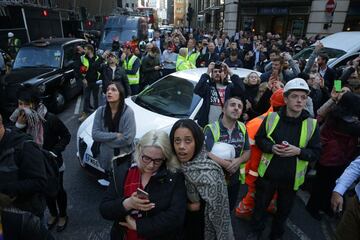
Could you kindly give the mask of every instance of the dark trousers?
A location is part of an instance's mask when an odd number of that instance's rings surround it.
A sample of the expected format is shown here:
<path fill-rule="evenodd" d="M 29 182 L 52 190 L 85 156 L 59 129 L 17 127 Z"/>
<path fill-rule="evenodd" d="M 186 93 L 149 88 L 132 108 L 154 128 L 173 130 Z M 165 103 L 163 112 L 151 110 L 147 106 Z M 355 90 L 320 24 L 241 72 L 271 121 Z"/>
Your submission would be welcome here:
<path fill-rule="evenodd" d="M 162 69 L 162 76 L 166 76 L 172 73 L 176 72 L 176 69 L 164 69 L 166 68 Z"/>
<path fill-rule="evenodd" d="M 98 102 L 99 86 L 96 84 L 90 84 L 86 87 L 84 87 L 84 110 L 82 110 L 86 113 L 91 113 L 90 105 L 91 95 L 92 94 L 94 102 L 94 109 L 97 109 L 98 107 Z"/>
<path fill-rule="evenodd" d="M 180 239 L 189 240 L 204 240 L 205 217 L 204 215 L 205 209 L 205 202 L 201 200 L 201 206 L 199 211 L 191 211 L 187 210 L 186 213 L 185 221 L 184 226 L 184 230 L 182 238 L 180 236 Z"/>
<path fill-rule="evenodd" d="M 230 177 L 230 181 L 227 188 L 228 192 L 229 202 L 230 212 L 233 210 L 236 204 L 237 199 L 239 191 L 240 186 L 239 175 L 239 171 L 238 171 Z"/>
<path fill-rule="evenodd" d="M 349 203 L 340 222 L 337 227 L 335 235 L 335 240 L 351 240 L 360 239 L 360 202 L 357 196 L 355 194 L 355 196 L 351 198 Z"/>
<path fill-rule="evenodd" d="M 51 216 L 55 217 L 57 216 L 62 217 L 66 217 L 67 215 L 66 208 L 67 210 L 67 194 L 63 186 L 63 176 L 64 172 L 62 170 L 59 175 L 59 180 L 60 188 L 58 194 L 56 198 L 51 198 L 47 197 L 46 200 L 47 205 L 49 209 Z"/>
<path fill-rule="evenodd" d="M 322 210 L 330 215 L 332 215 L 331 203 L 330 202 L 333 188 L 334 190 L 336 180 L 341 176 L 347 166 L 348 165 L 338 166 L 325 166 L 318 164 L 316 168 L 317 169 L 317 173 L 312 190 L 311 191 L 311 196 L 307 204 L 307 207 L 310 211 L 317 212 L 320 210 Z"/>
<path fill-rule="evenodd" d="M 277 238 L 282 236 L 284 232 L 284 224 L 290 213 L 296 196 L 296 191 L 293 190 L 293 185 L 291 185 L 287 182 L 282 182 L 274 181 L 266 179 L 259 177 L 256 182 L 255 207 L 251 222 L 251 227 L 253 232 L 261 233 L 265 228 L 265 219 L 267 214 L 266 210 L 276 191 L 278 192 L 277 207 L 277 211 L 275 215 L 273 220 L 271 229 L 270 238 Z"/>

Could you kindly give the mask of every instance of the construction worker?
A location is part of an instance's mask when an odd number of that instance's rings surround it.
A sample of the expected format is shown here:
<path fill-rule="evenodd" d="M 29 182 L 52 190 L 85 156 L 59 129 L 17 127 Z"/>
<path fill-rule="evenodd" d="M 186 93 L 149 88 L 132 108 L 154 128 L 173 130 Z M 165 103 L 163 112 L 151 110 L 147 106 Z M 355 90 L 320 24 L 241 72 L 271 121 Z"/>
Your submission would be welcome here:
<path fill-rule="evenodd" d="M 245 197 L 241 201 L 235 211 L 236 216 L 242 218 L 249 218 L 252 216 L 255 204 L 255 183 L 258 176 L 258 168 L 261 157 L 261 151 L 255 144 L 255 136 L 260 126 L 264 119 L 269 113 L 274 111 L 278 111 L 280 107 L 284 106 L 285 104 L 283 96 L 283 89 L 279 89 L 273 93 L 270 99 L 271 106 L 267 112 L 253 119 L 246 124 L 246 127 L 249 138 L 250 144 L 251 155 L 249 160 L 246 164 L 245 170 L 246 174 L 245 182 L 248 187 L 248 191 Z M 276 212 L 276 206 L 275 202 L 276 198 L 276 194 L 275 194 L 269 206 L 268 210 L 271 212 Z"/>
<path fill-rule="evenodd" d="M 84 48 L 85 54 L 80 57 L 81 66 L 80 67 L 80 72 L 82 76 L 82 80 L 84 88 L 84 99 L 83 112 L 78 120 L 82 122 L 89 116 L 92 111 L 90 101 L 92 93 L 94 106 L 93 107 L 94 110 L 98 108 L 98 100 L 99 86 L 97 82 L 100 76 L 100 71 L 99 73 L 101 62 L 102 64 L 102 59 L 98 56 L 96 54 L 92 45 L 88 43 Z"/>
<path fill-rule="evenodd" d="M 180 48 L 176 63 L 176 71 L 182 71 L 184 70 L 196 68 L 188 59 L 187 61 L 187 48 Z"/>
<path fill-rule="evenodd" d="M 124 46 L 123 49 L 123 53 L 121 56 L 122 65 L 128 77 L 132 95 L 135 95 L 139 93 L 140 85 L 139 87 L 140 79 L 140 68 L 141 64 L 140 60 L 133 52 L 134 49 L 128 41 Z"/>
<path fill-rule="evenodd" d="M 218 120 L 205 126 L 204 131 L 206 147 L 209 158 L 213 160 L 223 167 L 228 186 L 228 190 L 230 211 L 234 208 L 237 200 L 240 183 L 245 183 L 245 164 L 250 156 L 250 150 L 249 141 L 246 130 L 245 124 L 237 120 L 242 116 L 244 105 L 241 99 L 237 97 L 230 97 L 225 103 L 222 112 L 222 117 Z M 227 157 L 219 156 L 223 154 L 214 153 L 212 150 L 215 144 L 220 142 L 231 145 L 234 149 L 234 156 Z M 229 152 L 225 148 L 225 152 Z"/>
<path fill-rule="evenodd" d="M 284 228 L 285 222 L 292 208 L 296 195 L 297 190 L 304 183 L 308 162 L 319 160 L 321 147 L 320 142 L 320 135 L 316 120 L 309 117 L 309 113 L 305 109 L 306 102 L 310 91 L 308 86 L 304 79 L 298 78 L 288 81 L 284 88 L 284 99 L 286 106 L 281 108 L 279 112 L 270 112 L 261 125 L 255 137 L 256 144 L 262 152 L 258 170 L 259 177 L 256 182 L 255 207 L 251 222 L 251 231 L 247 238 L 249 240 L 261 238 L 262 232 L 265 228 L 265 224 L 266 210 L 275 192 L 278 192 L 277 207 L 277 212 L 274 217 L 271 228 L 270 239 L 281 239 L 284 232 Z"/>
<path fill-rule="evenodd" d="M 11 55 L 12 59 L 15 59 L 16 56 L 18 51 L 19 51 L 21 44 L 21 43 L 20 39 L 16 38 L 12 32 L 8 32 L 8 53 Z"/>

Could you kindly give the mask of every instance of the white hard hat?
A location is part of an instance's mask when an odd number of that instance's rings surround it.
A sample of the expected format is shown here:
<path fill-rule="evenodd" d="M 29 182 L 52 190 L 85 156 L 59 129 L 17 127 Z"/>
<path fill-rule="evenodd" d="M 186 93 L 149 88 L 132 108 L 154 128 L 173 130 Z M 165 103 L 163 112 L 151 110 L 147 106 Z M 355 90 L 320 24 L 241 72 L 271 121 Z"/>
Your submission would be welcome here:
<path fill-rule="evenodd" d="M 310 90 L 308 85 L 304 79 L 300 78 L 295 78 L 286 83 L 286 84 L 284 88 L 284 93 L 285 93 L 291 90 L 303 90 L 307 92 L 308 93 L 310 93 Z"/>
<path fill-rule="evenodd" d="M 14 37 L 14 34 L 12 32 L 8 32 L 8 38 L 10 38 Z"/>
<path fill-rule="evenodd" d="M 212 153 L 218 157 L 222 158 L 223 159 L 229 160 L 235 158 L 235 149 L 233 145 L 226 143 L 220 142 L 215 142 L 211 151 L 211 153 Z"/>

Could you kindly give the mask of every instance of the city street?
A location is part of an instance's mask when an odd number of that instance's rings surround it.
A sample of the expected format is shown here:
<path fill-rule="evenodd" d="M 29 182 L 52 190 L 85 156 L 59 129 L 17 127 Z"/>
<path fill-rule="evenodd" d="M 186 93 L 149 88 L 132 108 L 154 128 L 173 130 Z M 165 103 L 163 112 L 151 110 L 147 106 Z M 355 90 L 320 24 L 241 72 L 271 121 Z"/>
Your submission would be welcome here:
<path fill-rule="evenodd" d="M 112 223 L 103 219 L 99 214 L 98 207 L 105 189 L 98 184 L 95 178 L 82 169 L 79 164 L 76 155 L 76 133 L 79 125 L 77 112 L 78 114 L 80 107 L 80 97 L 71 102 L 63 113 L 59 114 L 59 116 L 69 129 L 72 135 L 71 141 L 63 155 L 66 163 L 66 168 L 64 178 L 65 185 L 68 195 L 68 209 L 69 223 L 67 229 L 61 233 L 54 233 L 58 240 L 102 240 L 109 239 L 109 233 Z M 319 222 L 311 218 L 309 214 L 305 211 L 304 202 L 309 197 L 303 192 L 298 194 L 294 208 L 287 223 L 286 233 L 283 239 L 299 239 L 306 240 L 310 239 L 319 240 L 330 240 L 333 235 L 332 233 L 335 226 L 334 220 L 325 219 Z M 233 217 L 234 228 L 236 235 L 236 239 L 245 239 L 249 227 L 246 221 Z M 269 228 L 263 235 L 265 240 L 269 230 Z M 241 189 L 242 194 L 245 189 Z M 270 218 L 268 221 L 270 226 Z"/>

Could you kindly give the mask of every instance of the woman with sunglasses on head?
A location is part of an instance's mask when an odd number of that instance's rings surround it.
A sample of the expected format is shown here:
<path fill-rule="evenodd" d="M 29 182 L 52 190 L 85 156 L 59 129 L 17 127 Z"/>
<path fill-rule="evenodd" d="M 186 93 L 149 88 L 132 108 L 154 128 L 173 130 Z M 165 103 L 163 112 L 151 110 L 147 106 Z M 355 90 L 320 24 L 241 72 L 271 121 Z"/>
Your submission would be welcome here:
<path fill-rule="evenodd" d="M 119 239 L 134 240 L 148 239 L 165 240 L 181 239 L 181 232 L 185 216 L 186 206 L 186 194 L 183 175 L 176 171 L 179 167 L 179 163 L 172 151 L 168 135 L 164 131 L 152 130 L 144 135 L 140 140 L 136 148 L 134 156 L 134 162 L 131 164 L 128 158 L 118 158 L 113 161 L 114 171 L 110 185 L 100 205 L 100 212 L 105 219 L 114 221 L 111 233 L 111 240 Z"/>
<path fill-rule="evenodd" d="M 222 168 L 214 161 L 208 158 L 204 145 L 204 135 L 200 127 L 192 119 L 181 119 L 176 122 L 172 128 L 170 134 L 170 139 L 173 151 L 176 153 L 177 157 L 181 163 L 181 169 L 185 176 L 185 182 L 188 200 L 187 207 L 187 213 L 185 221 L 185 228 L 184 239 L 189 240 L 230 240 L 234 239 L 231 221 L 227 187 L 224 174 Z"/>

